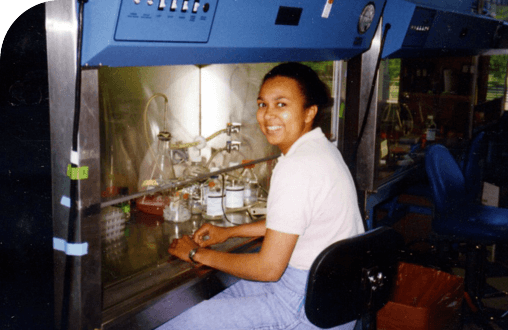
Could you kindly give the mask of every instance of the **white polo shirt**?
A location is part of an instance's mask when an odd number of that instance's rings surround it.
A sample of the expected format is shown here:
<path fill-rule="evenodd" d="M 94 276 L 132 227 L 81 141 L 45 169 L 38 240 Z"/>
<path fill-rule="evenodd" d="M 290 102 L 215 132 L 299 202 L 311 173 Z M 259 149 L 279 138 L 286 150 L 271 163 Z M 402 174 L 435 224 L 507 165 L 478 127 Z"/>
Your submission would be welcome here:
<path fill-rule="evenodd" d="M 272 175 L 268 197 L 266 227 L 281 232 L 300 235 L 288 265 L 299 269 L 308 270 L 319 253 L 332 243 L 365 232 L 357 200 L 357 194 L 352 177 L 337 147 L 327 140 L 320 128 L 316 128 L 301 137 L 292 145 L 287 154 L 280 157 Z"/>

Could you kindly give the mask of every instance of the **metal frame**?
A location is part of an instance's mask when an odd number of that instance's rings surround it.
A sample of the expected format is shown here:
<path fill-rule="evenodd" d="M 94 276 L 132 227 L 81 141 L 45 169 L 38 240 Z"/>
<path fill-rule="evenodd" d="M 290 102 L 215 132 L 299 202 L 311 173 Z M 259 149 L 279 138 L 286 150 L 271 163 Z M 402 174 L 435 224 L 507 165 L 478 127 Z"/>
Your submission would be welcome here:
<path fill-rule="evenodd" d="M 68 323 L 75 329 L 100 328 L 101 298 L 102 293 L 101 282 L 100 211 L 100 155 L 97 70 L 84 71 L 82 75 L 80 126 L 87 128 L 79 131 L 78 160 L 80 167 L 88 166 L 89 177 L 78 182 L 78 201 L 67 201 L 70 195 L 70 179 L 67 175 L 67 167 L 70 163 L 73 121 L 75 102 L 77 39 L 76 1 L 51 1 L 46 4 L 46 21 L 48 60 L 48 71 L 50 106 L 50 122 L 51 138 L 53 231 L 55 239 L 67 241 L 69 222 L 69 203 L 77 203 L 78 213 L 76 221 L 78 236 L 77 242 L 67 242 L 67 244 L 88 245 L 87 253 L 81 256 L 76 256 L 68 249 L 54 250 L 55 318 L 55 325 L 57 329 Z"/>
<path fill-rule="evenodd" d="M 373 39 L 371 47 L 368 51 L 348 61 L 348 77 L 346 91 L 346 105 L 345 122 L 349 123 L 345 126 L 344 137 L 344 156 L 346 160 L 350 161 L 354 153 L 353 149 L 356 144 L 361 127 L 363 119 L 367 112 L 366 108 L 374 77 L 376 64 L 380 52 L 382 29 L 383 24 L 381 19 Z M 368 191 L 374 189 L 374 177 L 376 153 L 376 127 L 377 115 L 378 81 L 376 80 L 366 126 L 358 151 L 356 164 L 352 164 L 355 170 L 352 174 L 356 179 L 357 190 Z"/>

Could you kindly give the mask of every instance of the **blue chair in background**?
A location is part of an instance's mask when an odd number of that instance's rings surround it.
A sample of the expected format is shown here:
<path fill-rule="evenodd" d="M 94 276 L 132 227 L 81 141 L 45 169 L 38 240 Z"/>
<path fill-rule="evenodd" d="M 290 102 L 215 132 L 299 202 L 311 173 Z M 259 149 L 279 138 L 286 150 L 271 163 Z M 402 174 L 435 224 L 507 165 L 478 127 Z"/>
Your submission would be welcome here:
<path fill-rule="evenodd" d="M 461 156 L 456 156 L 459 160 L 459 165 L 465 179 L 465 183 L 468 199 L 480 203 L 481 199 L 482 184 L 484 164 L 487 153 L 487 144 L 485 140 L 485 132 L 481 131 L 471 141 L 468 147 Z M 421 205 L 417 206 L 409 205 L 399 202 L 399 194 L 383 203 L 380 207 L 388 211 L 386 218 L 393 222 L 395 222 L 408 213 L 416 213 L 428 215 L 433 215 L 432 207 Z M 426 200 L 432 200 L 432 191 L 429 182 L 408 186 L 402 194 L 420 197 Z M 419 240 L 411 243 L 417 243 L 421 240 Z M 370 217 L 374 218 L 373 212 Z"/>
<path fill-rule="evenodd" d="M 460 164 L 462 172 L 463 173 L 466 187 L 467 199 L 479 203 L 481 202 L 481 197 L 484 165 L 484 163 L 487 156 L 487 144 L 485 140 L 485 132 L 480 132 L 473 138 L 471 143 Z"/>
<path fill-rule="evenodd" d="M 466 247 L 465 282 L 465 288 L 478 309 L 484 310 L 481 300 L 484 292 L 486 280 L 485 275 L 486 258 L 485 247 L 492 244 L 508 242 L 508 209 L 499 208 L 490 206 L 481 205 L 477 199 L 481 185 L 481 159 L 482 144 L 478 143 L 476 147 L 472 147 L 467 160 L 464 172 L 446 147 L 439 145 L 431 145 L 426 151 L 425 166 L 432 193 L 434 206 L 434 218 L 432 222 L 432 228 L 435 233 L 444 239 L 454 243 L 465 243 Z"/>

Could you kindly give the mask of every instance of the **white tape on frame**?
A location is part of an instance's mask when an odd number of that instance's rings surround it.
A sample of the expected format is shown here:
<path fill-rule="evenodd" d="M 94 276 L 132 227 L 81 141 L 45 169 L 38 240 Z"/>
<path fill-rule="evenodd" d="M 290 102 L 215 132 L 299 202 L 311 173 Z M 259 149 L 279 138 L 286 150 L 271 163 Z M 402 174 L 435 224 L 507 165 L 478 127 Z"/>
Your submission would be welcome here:
<path fill-rule="evenodd" d="M 55 237 L 53 237 L 53 246 L 54 250 L 61 251 L 65 253 L 66 255 L 75 256 L 83 256 L 87 254 L 88 254 L 88 243 L 69 243 L 63 239 Z"/>

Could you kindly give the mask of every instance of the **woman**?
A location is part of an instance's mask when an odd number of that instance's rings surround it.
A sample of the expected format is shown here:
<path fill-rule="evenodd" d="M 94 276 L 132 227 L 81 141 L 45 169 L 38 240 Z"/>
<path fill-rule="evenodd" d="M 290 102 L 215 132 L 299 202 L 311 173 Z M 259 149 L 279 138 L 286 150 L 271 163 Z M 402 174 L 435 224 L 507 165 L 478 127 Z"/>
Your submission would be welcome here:
<path fill-rule="evenodd" d="M 187 237 L 174 241 L 169 249 L 170 253 L 188 262 L 192 261 L 215 268 L 243 279 L 210 300 L 200 303 L 164 325 L 159 329 L 222 329 L 318 329 L 306 319 L 303 304 L 308 273 L 313 261 L 322 250 L 334 242 L 362 233 L 364 229 L 357 203 L 356 192 L 352 178 L 338 149 L 326 139 L 320 128 L 313 128 L 316 116 L 330 101 L 328 90 L 313 70 L 299 63 L 285 63 L 274 68 L 264 77 L 258 99 L 257 120 L 269 143 L 278 147 L 282 153 L 272 175 L 270 190 L 268 195 L 266 220 L 234 227 L 224 228 L 206 224 L 197 231 L 193 238 Z M 265 236 L 259 253 L 245 254 L 234 254 L 215 251 L 205 247 L 226 241 L 229 237 L 250 237 Z M 354 321 L 336 329 L 354 329 Z"/>

